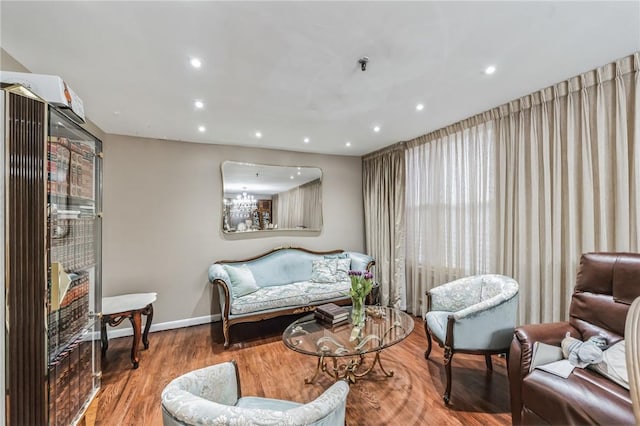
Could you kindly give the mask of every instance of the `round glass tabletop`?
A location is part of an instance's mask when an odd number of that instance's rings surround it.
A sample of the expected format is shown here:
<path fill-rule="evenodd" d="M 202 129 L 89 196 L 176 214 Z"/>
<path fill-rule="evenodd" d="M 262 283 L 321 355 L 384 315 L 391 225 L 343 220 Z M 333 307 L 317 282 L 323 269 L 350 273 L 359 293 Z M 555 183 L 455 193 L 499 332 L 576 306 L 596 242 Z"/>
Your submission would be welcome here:
<path fill-rule="evenodd" d="M 314 314 L 307 315 L 297 320 L 287 327 L 283 334 L 283 341 L 286 346 L 295 351 L 309 355 L 321 357 L 346 357 L 380 351 L 401 341 L 410 334 L 414 326 L 413 317 L 401 311 L 387 307 L 370 306 L 366 307 L 366 319 L 364 327 L 356 331 L 350 321 L 335 325 L 328 324 L 315 318 Z"/>

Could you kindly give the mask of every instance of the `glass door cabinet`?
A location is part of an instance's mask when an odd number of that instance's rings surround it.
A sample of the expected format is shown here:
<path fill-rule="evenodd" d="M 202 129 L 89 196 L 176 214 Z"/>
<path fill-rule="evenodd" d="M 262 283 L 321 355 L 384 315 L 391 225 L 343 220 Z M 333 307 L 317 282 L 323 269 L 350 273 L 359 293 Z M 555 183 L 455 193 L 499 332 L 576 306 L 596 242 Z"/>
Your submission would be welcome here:
<path fill-rule="evenodd" d="M 7 255 L 5 265 L 6 320 L 5 383 L 7 424 L 34 424 L 67 425 L 78 423 L 100 387 L 100 330 L 101 294 L 102 142 L 58 110 L 18 87 L 3 89 L 6 144 L 4 169 L 6 216 L 4 222 Z"/>

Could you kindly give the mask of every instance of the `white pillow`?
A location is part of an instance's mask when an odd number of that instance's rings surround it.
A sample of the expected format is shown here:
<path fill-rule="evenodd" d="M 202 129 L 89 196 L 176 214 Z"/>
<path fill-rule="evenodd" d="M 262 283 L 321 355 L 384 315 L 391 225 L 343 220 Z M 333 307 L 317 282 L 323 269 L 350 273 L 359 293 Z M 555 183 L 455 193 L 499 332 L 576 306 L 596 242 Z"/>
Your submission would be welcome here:
<path fill-rule="evenodd" d="M 604 351 L 603 352 L 603 361 L 597 364 L 593 364 L 588 367 L 592 369 L 628 390 L 630 388 L 625 356 L 625 341 L 621 340 Z"/>
<path fill-rule="evenodd" d="M 243 264 L 242 266 L 238 267 L 230 265 L 223 265 L 230 278 L 231 282 L 231 289 L 235 297 L 241 297 L 259 290 L 259 288 L 251 271 L 247 265 Z"/>
<path fill-rule="evenodd" d="M 336 282 L 336 277 L 337 259 L 318 259 L 312 261 L 312 271 L 310 279 L 311 282 L 324 283 L 332 283 Z"/>
<path fill-rule="evenodd" d="M 350 281 L 350 276 L 349 278 L 348 271 L 350 270 L 351 262 L 351 258 L 337 258 L 336 261 L 336 282 Z"/>

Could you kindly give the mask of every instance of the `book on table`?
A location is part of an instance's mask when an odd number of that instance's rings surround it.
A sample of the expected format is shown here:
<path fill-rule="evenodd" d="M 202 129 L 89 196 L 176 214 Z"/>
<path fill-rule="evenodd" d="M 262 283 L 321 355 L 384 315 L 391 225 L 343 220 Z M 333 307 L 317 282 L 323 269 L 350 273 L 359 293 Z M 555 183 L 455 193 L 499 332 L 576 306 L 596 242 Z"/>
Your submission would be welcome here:
<path fill-rule="evenodd" d="M 337 305 L 333 303 L 327 303 L 317 307 L 315 312 L 331 320 L 339 319 L 343 319 L 348 317 L 349 311 L 347 308 Z"/>
<path fill-rule="evenodd" d="M 320 312 L 316 311 L 314 315 L 316 319 L 317 319 L 323 322 L 334 325 L 340 323 L 346 322 L 348 319 L 348 314 L 343 315 L 341 314 L 332 318 Z"/>

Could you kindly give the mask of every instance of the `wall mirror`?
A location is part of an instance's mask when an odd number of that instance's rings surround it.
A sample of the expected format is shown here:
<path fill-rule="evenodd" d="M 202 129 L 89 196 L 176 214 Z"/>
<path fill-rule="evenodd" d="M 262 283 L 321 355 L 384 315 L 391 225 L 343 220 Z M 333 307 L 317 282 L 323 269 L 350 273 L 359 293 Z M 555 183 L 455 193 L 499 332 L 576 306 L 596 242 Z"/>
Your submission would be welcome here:
<path fill-rule="evenodd" d="M 322 172 L 320 168 L 299 166 L 287 167 L 225 161 L 222 165 L 223 191 L 223 217 L 222 230 L 226 233 L 240 233 L 260 231 L 292 230 L 305 231 L 320 231 L 322 227 Z"/>

